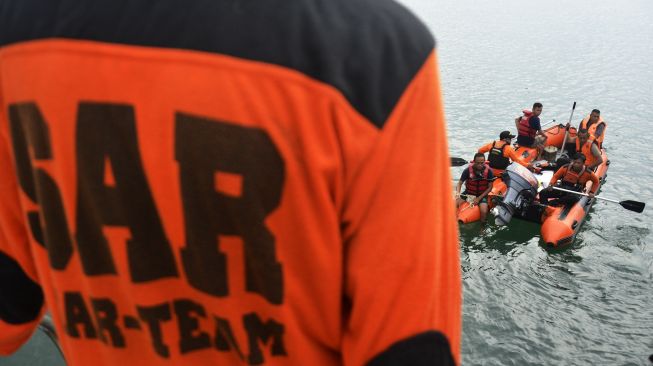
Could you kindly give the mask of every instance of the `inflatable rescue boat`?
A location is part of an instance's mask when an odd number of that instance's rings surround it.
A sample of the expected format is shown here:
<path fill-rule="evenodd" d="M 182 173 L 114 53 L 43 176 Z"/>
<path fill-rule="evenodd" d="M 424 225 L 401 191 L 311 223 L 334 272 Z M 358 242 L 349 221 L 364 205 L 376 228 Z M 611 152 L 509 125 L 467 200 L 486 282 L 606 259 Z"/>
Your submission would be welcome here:
<path fill-rule="evenodd" d="M 507 225 L 513 217 L 541 224 L 541 238 L 546 245 L 552 247 L 560 247 L 570 244 L 574 240 L 595 200 L 583 195 L 574 205 L 551 206 L 541 205 L 538 201 L 538 192 L 547 187 L 554 171 L 542 171 L 538 173 L 534 173 L 517 164 L 513 163 L 507 169 L 503 179 L 507 189 L 504 195 L 497 203 L 496 207 L 493 211 L 496 225 Z M 609 162 L 605 149 L 601 148 L 603 162 L 597 168 L 595 173 L 599 179 L 599 185 L 603 184 L 607 175 Z"/>
<path fill-rule="evenodd" d="M 504 171 L 492 170 L 496 177 L 492 184 L 492 189 L 488 196 L 488 204 L 497 225 L 506 225 L 514 218 L 525 220 L 541 224 L 541 237 L 546 246 L 557 247 L 565 246 L 573 242 L 595 200 L 583 195 L 574 205 L 552 206 L 546 206 L 539 203 L 539 192 L 547 187 L 556 169 L 561 162 L 556 159 L 558 150 L 562 147 L 566 130 L 564 125 L 560 124 L 549 128 L 544 131 L 547 137 L 542 152 L 535 148 L 520 147 L 516 150 L 522 158 L 536 167 L 535 172 L 531 172 L 527 168 L 515 163 L 510 164 Z M 476 221 L 480 219 L 480 211 L 478 207 L 471 204 L 472 196 L 469 202 L 462 203 L 456 212 L 459 223 L 467 223 Z M 603 184 L 607 174 L 609 162 L 605 149 L 601 148 L 603 163 L 597 167 L 595 173 L 599 179 L 599 184 Z M 577 132 L 575 128 L 570 128 L 566 138 L 575 138 Z"/>
<path fill-rule="evenodd" d="M 466 224 L 480 220 L 480 209 L 472 203 L 475 197 L 471 196 L 466 196 L 466 202 L 464 202 L 457 208 L 457 219 L 459 223 Z M 492 184 L 492 189 L 488 195 L 488 205 L 490 210 L 496 206 L 496 201 L 505 195 L 507 188 L 503 178 L 505 170 L 491 169 L 495 178 Z M 544 149 L 550 147 L 556 150 L 548 150 L 555 155 L 558 147 L 562 145 L 565 133 L 565 125 L 557 125 L 544 130 L 547 139 L 544 145 Z M 521 146 L 516 149 L 516 153 L 527 163 L 533 162 L 541 153 L 535 148 Z M 576 137 L 576 128 L 571 128 L 567 137 Z M 550 165 L 549 161 L 543 161 L 539 163 L 542 167 Z M 554 158 L 551 163 L 555 160 Z"/>

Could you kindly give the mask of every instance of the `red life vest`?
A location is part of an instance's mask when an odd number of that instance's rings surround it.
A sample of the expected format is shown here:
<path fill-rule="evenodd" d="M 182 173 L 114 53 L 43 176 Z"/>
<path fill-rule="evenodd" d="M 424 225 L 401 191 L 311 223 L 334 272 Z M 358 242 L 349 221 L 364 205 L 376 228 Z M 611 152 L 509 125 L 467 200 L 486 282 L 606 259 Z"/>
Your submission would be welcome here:
<path fill-rule="evenodd" d="M 533 115 L 532 111 L 528 110 L 523 110 L 523 116 L 519 122 L 518 131 L 518 136 L 527 136 L 533 138 L 536 136 L 537 130 L 531 127 L 529 122 L 532 115 Z"/>
<path fill-rule="evenodd" d="M 592 144 L 595 144 L 596 142 L 593 137 L 590 137 L 583 146 L 580 146 L 580 141 L 577 137 L 576 142 L 576 152 L 580 152 L 584 154 L 586 158 L 586 164 L 591 166 L 595 163 L 597 159 L 595 157 L 592 153 L 591 148 L 592 150 Z"/>
<path fill-rule="evenodd" d="M 494 169 L 499 169 L 503 170 L 507 168 L 510 163 L 510 159 L 504 156 L 504 150 L 509 144 L 502 140 L 498 141 L 494 141 L 492 147 L 489 152 L 488 155 L 489 166 Z"/>
<path fill-rule="evenodd" d="M 466 192 L 472 195 L 477 196 L 481 194 L 487 190 L 490 183 L 488 177 L 490 169 L 487 164 L 485 164 L 483 172 L 479 175 L 476 174 L 473 168 L 473 164 L 469 164 L 469 179 L 465 182 L 466 186 Z"/>

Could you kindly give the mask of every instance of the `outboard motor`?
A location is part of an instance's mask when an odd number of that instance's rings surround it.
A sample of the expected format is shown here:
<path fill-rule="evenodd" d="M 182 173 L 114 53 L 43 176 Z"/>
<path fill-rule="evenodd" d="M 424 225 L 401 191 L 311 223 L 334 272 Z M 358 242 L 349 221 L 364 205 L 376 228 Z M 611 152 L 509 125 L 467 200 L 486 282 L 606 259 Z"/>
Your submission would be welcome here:
<path fill-rule="evenodd" d="M 507 187 L 506 193 L 502 200 L 498 202 L 498 204 L 494 211 L 496 225 L 505 225 L 509 223 L 512 217 L 515 212 L 520 212 L 532 203 L 537 194 L 538 182 L 537 178 L 526 168 L 516 163 L 512 163 L 507 168 L 503 174 L 502 178 Z"/>

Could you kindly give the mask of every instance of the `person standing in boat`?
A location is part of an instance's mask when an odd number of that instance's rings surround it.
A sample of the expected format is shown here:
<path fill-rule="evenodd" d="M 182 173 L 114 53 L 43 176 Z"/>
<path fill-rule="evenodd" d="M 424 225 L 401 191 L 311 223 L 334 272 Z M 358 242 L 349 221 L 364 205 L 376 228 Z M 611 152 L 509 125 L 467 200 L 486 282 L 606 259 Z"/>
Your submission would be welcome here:
<path fill-rule="evenodd" d="M 489 165 L 495 176 L 498 176 L 502 171 L 506 169 L 511 162 L 516 162 L 521 165 L 530 169 L 532 168 L 531 164 L 526 161 L 516 153 L 515 149 L 511 146 L 511 142 L 515 135 L 513 135 L 508 131 L 502 131 L 499 136 L 499 140 L 494 141 L 487 144 L 478 149 L 478 153 L 488 153 L 488 157 Z"/>
<path fill-rule="evenodd" d="M 577 134 L 578 137 L 570 138 L 565 147 L 568 152 L 572 152 L 571 156 L 581 152 L 586 158 L 586 165 L 588 170 L 595 171 L 598 166 L 602 164 L 603 160 L 598 142 L 591 136 L 588 130 L 584 129 L 580 129 Z"/>
<path fill-rule="evenodd" d="M 585 166 L 586 156 L 582 153 L 578 153 L 570 164 L 565 165 L 556 172 L 551 179 L 547 188 L 540 192 L 540 204 L 549 205 L 549 200 L 554 199 L 550 204 L 555 205 L 565 204 L 571 205 L 578 201 L 579 197 L 578 195 L 566 193 L 561 191 L 553 190 L 554 185 L 565 189 L 579 191 L 579 192 L 589 190 L 588 194 L 591 199 L 599 188 L 599 177 Z M 591 186 L 588 185 L 591 181 Z"/>
<path fill-rule="evenodd" d="M 519 146 L 533 147 L 536 135 L 546 136 L 542 130 L 539 117 L 542 111 L 543 107 L 542 103 L 537 102 L 533 104 L 532 111 L 523 110 L 523 115 L 516 118 L 515 120 L 515 124 L 518 131 L 517 142 Z"/>
<path fill-rule="evenodd" d="M 485 221 L 487 215 L 488 209 L 487 195 L 492 190 L 492 182 L 494 175 L 488 164 L 487 165 L 484 153 L 476 153 L 472 163 L 464 170 L 456 187 L 456 204 L 458 208 L 465 200 L 460 196 L 474 196 L 473 205 L 478 205 L 480 210 L 480 220 Z M 465 184 L 465 191 L 461 194 L 461 189 L 464 182 Z"/>

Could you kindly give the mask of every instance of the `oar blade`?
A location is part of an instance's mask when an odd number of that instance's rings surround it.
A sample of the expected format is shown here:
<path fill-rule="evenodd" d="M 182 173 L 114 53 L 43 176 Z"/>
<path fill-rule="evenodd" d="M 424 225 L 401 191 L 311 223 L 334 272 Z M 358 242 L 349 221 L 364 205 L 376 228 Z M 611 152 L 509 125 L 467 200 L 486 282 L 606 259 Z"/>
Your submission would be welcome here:
<path fill-rule="evenodd" d="M 451 166 L 454 167 L 466 165 L 468 162 L 467 160 L 457 157 L 451 157 Z"/>
<path fill-rule="evenodd" d="M 619 202 L 621 206 L 625 208 L 626 209 L 639 213 L 643 212 L 643 211 L 645 207 L 645 203 L 643 202 L 628 200 L 624 201 Z"/>

